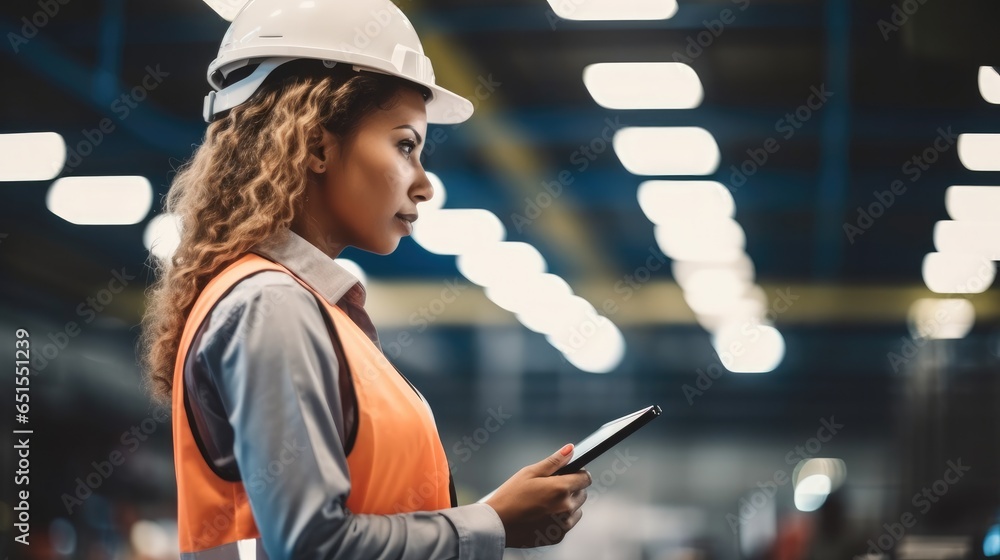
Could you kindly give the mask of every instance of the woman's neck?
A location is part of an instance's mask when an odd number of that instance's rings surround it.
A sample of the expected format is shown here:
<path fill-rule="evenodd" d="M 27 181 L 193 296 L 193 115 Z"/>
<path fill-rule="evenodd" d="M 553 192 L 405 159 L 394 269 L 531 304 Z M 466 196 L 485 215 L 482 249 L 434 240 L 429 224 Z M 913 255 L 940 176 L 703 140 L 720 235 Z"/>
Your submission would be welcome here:
<path fill-rule="evenodd" d="M 329 226 L 324 221 L 321 217 L 317 216 L 314 207 L 306 207 L 304 211 L 294 219 L 290 227 L 291 230 L 321 250 L 332 259 L 336 259 L 347 245 L 337 241 Z"/>

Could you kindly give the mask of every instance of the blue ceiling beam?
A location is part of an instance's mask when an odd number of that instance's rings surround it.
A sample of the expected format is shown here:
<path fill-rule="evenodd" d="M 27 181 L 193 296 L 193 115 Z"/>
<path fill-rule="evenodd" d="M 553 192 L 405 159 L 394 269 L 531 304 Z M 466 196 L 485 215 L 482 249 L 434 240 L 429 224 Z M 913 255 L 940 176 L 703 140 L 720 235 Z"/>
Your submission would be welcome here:
<path fill-rule="evenodd" d="M 202 136 L 205 128 L 195 120 L 184 120 L 161 110 L 148 99 L 140 103 L 123 118 L 114 109 L 117 101 L 126 93 L 125 88 L 115 77 L 111 87 L 102 84 L 99 72 L 86 67 L 64 53 L 41 32 L 20 46 L 17 54 L 8 49 L 0 49 L 8 57 L 49 84 L 68 93 L 93 108 L 102 118 L 96 118 L 89 128 L 98 128 L 103 117 L 110 119 L 116 128 L 120 127 L 150 146 L 174 155 L 186 151 L 190 144 Z M 0 17 L 0 36 L 20 33 L 20 26 Z M 114 56 L 104 61 L 114 65 Z M 72 144 L 73 139 L 67 139 L 67 144 Z M 115 45 L 112 38 L 111 49 Z"/>
<path fill-rule="evenodd" d="M 826 87 L 837 94 L 829 98 L 822 110 L 822 144 L 819 188 L 815 206 L 815 250 L 813 254 L 813 273 L 815 277 L 826 280 L 836 278 L 841 270 L 844 257 L 845 238 L 842 226 L 847 205 L 850 175 L 851 114 L 850 97 L 850 62 L 851 46 L 850 3 L 842 0 L 826 0 Z"/>
<path fill-rule="evenodd" d="M 124 0 L 104 0 L 98 37 L 98 65 L 93 83 L 96 98 L 109 98 L 114 97 L 119 84 L 119 77 L 121 73 L 121 63 L 124 44 Z"/>

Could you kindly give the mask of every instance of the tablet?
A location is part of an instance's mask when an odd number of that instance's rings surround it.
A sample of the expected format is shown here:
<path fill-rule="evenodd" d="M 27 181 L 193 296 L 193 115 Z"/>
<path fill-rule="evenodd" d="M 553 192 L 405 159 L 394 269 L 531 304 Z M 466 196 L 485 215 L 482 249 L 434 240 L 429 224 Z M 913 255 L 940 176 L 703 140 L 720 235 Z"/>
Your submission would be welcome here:
<path fill-rule="evenodd" d="M 574 446 L 573 454 L 569 463 L 557 471 L 554 475 L 562 475 L 577 472 L 590 462 L 622 441 L 643 426 L 661 414 L 661 408 L 655 404 L 612 421 L 605 424 Z"/>
<path fill-rule="evenodd" d="M 573 455 L 570 461 L 567 465 L 555 472 L 553 476 L 573 473 L 578 471 L 593 460 L 619 443 L 662 413 L 658 405 L 652 405 L 605 424 L 574 446 Z M 480 498 L 476 503 L 482 503 L 489 499 L 496 491 L 495 490 Z"/>

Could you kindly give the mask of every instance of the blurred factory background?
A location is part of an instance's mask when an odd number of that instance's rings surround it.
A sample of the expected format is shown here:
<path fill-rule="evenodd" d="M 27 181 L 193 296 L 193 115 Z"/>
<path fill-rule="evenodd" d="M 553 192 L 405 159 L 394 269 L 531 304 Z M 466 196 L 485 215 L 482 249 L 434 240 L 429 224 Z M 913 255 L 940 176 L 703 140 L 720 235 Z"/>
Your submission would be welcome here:
<path fill-rule="evenodd" d="M 400 0 L 434 63 L 438 83 L 475 101 L 475 117 L 459 126 L 430 126 L 424 164 L 437 178 L 439 210 L 423 212 L 416 233 L 388 257 L 347 251 L 368 286 L 368 306 L 389 357 L 425 394 L 433 407 L 463 504 L 473 502 L 519 469 L 612 419 L 655 402 L 664 416 L 591 466 L 595 482 L 581 523 L 558 547 L 506 552 L 513 559 L 978 558 L 1000 555 L 999 294 L 992 286 L 1000 247 L 1000 163 L 1000 43 L 1000 4 L 986 0 L 627 0 L 508 0 Z M 16 0 L 0 6 L 2 98 L 0 113 L 0 336 L 9 373 L 19 328 L 32 333 L 30 558 L 175 558 L 175 494 L 169 421 L 151 404 L 140 381 L 135 348 L 145 289 L 152 280 L 149 246 L 168 253 L 172 222 L 159 212 L 173 174 L 204 136 L 205 71 L 228 24 L 200 0 Z M 14 375 L 4 382 L 0 528 L 16 535 Z M 4 556 L 26 554 L 9 535 Z"/>

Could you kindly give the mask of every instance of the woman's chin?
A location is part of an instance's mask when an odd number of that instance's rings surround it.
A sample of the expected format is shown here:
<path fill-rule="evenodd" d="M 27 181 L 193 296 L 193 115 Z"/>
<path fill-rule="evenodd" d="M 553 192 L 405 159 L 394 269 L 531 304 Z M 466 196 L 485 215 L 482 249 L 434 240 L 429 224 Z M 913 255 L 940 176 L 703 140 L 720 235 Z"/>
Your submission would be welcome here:
<path fill-rule="evenodd" d="M 372 253 L 385 256 L 391 254 L 398 248 L 400 241 L 400 237 L 394 237 L 389 239 L 383 240 L 377 243 L 372 243 L 365 247 L 358 247 L 364 250 Z"/>

